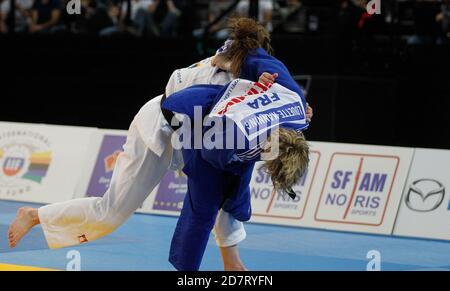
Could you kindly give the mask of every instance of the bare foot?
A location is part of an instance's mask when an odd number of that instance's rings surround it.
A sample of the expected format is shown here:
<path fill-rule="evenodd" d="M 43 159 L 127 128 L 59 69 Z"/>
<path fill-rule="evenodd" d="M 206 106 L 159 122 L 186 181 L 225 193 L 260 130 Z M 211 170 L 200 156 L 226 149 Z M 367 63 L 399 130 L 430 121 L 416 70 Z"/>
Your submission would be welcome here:
<path fill-rule="evenodd" d="M 38 213 L 37 209 L 32 208 L 28 207 L 21 207 L 17 212 L 16 218 L 10 226 L 8 232 L 8 237 L 10 249 L 16 247 L 19 242 L 22 238 L 24 236 L 36 225 L 40 223 L 39 220 Z"/>

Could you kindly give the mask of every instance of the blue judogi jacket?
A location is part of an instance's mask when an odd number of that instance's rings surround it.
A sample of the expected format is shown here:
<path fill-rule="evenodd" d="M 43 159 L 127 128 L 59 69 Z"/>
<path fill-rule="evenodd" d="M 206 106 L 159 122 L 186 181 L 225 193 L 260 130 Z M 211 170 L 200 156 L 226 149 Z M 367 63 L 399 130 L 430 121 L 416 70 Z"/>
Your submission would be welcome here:
<path fill-rule="evenodd" d="M 194 106 L 200 106 L 202 110 L 202 118 L 209 118 L 226 122 L 232 122 L 232 127 L 226 130 L 215 130 L 213 125 L 203 127 L 203 135 L 211 131 L 216 134 L 214 140 L 224 144 L 229 136 L 229 130 L 233 129 L 234 144 L 233 148 L 209 148 L 204 145 L 198 149 L 183 149 L 184 171 L 188 177 L 188 191 L 172 240 L 169 259 L 176 269 L 185 271 L 198 270 L 209 238 L 210 233 L 214 226 L 217 214 L 221 208 L 234 216 L 237 220 L 246 221 L 251 218 L 250 191 L 249 185 L 255 162 L 260 159 L 261 145 L 265 140 L 259 140 L 259 125 L 253 139 L 249 138 L 251 133 L 247 129 L 260 118 L 267 118 L 278 112 L 278 117 L 267 123 L 301 131 L 308 127 L 305 116 L 306 101 L 302 91 L 296 82 L 292 78 L 288 70 L 280 61 L 269 55 L 261 48 L 248 55 L 243 65 L 240 77 L 245 80 L 238 79 L 225 86 L 211 85 L 196 85 L 185 89 L 173 94 L 166 99 L 162 105 L 164 109 L 183 114 L 194 120 Z M 255 97 L 257 95 L 239 98 L 227 97 L 233 90 L 234 86 L 238 87 L 250 83 L 247 80 L 257 81 L 263 72 L 278 73 L 276 83 L 294 93 L 290 94 L 291 102 L 284 102 L 276 92 Z M 223 109 L 234 107 L 252 111 L 253 121 L 243 117 L 238 121 L 232 120 Z M 237 141 L 243 138 L 244 142 L 237 147 Z M 266 128 L 264 132 L 270 134 L 271 128 Z M 241 101 L 234 105 L 233 100 Z"/>

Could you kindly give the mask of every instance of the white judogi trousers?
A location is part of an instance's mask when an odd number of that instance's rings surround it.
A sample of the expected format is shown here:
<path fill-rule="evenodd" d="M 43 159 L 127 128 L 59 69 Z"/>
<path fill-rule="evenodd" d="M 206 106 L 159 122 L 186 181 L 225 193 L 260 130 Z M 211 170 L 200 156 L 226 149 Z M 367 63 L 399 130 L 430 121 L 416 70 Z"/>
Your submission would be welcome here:
<path fill-rule="evenodd" d="M 142 205 L 144 201 L 161 180 L 171 166 L 180 166 L 179 152 L 173 150 L 170 141 L 172 130 L 162 114 L 160 107 L 161 95 L 148 102 L 136 116 L 130 126 L 124 150 L 118 157 L 109 188 L 102 198 L 97 197 L 76 199 L 69 201 L 49 205 L 39 208 L 38 213 L 45 237 L 50 248 L 58 248 L 71 246 L 98 239 L 114 231 L 121 225 Z M 219 247 L 226 247 L 234 245 L 245 239 L 246 235 L 242 222 L 238 221 L 226 212 L 220 211 L 213 232 Z M 159 147 L 155 147 L 155 140 L 159 141 Z"/>

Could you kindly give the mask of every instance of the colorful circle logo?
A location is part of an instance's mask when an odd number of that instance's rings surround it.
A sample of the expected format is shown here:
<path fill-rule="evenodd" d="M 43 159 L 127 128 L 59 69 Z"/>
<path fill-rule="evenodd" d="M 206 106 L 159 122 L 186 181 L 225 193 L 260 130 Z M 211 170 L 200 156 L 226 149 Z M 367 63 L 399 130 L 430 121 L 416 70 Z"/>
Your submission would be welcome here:
<path fill-rule="evenodd" d="M 13 196 L 30 192 L 34 184 L 41 184 L 48 171 L 52 158 L 52 154 L 50 148 L 50 144 L 47 138 L 39 133 L 18 130 L 0 133 L 0 194 L 3 196 Z"/>

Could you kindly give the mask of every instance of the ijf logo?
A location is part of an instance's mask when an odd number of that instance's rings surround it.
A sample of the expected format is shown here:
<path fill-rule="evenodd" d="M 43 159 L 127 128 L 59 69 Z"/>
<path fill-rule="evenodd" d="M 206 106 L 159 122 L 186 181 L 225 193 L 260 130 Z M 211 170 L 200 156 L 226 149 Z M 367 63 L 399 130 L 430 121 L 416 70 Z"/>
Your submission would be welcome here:
<path fill-rule="evenodd" d="M 445 196 L 445 187 L 441 182 L 434 179 L 419 179 L 412 182 L 409 187 L 405 197 L 405 203 L 409 209 L 418 212 L 430 212 L 438 209 L 444 200 Z"/>
<path fill-rule="evenodd" d="M 302 219 L 303 217 L 319 162 L 321 153 L 317 151 L 310 151 L 310 160 L 308 170 L 301 178 L 299 182 L 293 188 L 297 195 L 295 199 L 290 198 L 286 193 L 274 191 L 272 182 L 269 175 L 265 171 L 261 163 L 258 163 L 253 174 L 251 184 L 251 191 L 253 215 L 271 217 L 293 219 Z"/>
<path fill-rule="evenodd" d="M 400 158 L 395 156 L 389 156 L 362 154 L 341 153 L 334 153 L 331 159 L 315 215 L 315 219 L 319 221 L 345 223 L 377 226 L 382 224 L 387 206 L 390 198 L 392 189 L 398 169 Z"/>
<path fill-rule="evenodd" d="M 24 130 L 17 130 L 0 133 L 0 164 L 1 168 L 0 175 L 0 195 L 4 196 L 14 196 L 28 193 L 32 191 L 34 186 L 40 184 L 46 175 L 52 159 L 52 154 L 50 148 L 50 143 L 47 137 L 35 132 Z"/>

